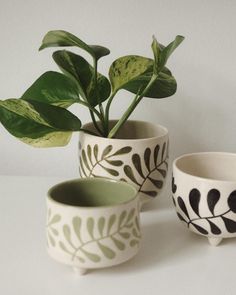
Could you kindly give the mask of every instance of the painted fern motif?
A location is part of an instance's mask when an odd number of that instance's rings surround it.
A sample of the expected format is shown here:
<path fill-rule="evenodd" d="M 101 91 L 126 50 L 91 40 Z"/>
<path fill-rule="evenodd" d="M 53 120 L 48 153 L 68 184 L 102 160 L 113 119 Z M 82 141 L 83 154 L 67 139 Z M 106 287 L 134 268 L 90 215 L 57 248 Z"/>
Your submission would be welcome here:
<path fill-rule="evenodd" d="M 55 239 L 59 234 L 58 229 L 55 228 L 55 225 L 60 222 L 61 218 L 62 217 L 58 214 L 52 215 L 51 209 L 49 207 L 47 214 L 47 242 L 49 246 L 49 244 L 53 247 L 57 246 L 56 245 L 56 243 Z"/>
<path fill-rule="evenodd" d="M 80 156 L 79 160 L 80 164 L 80 177 L 101 177 L 100 175 L 96 175 L 94 171 L 97 166 L 100 166 L 109 176 L 114 177 L 119 177 L 119 171 L 117 168 L 122 166 L 124 164 L 122 160 L 116 158 L 118 156 L 127 154 L 131 152 L 132 148 L 128 146 L 121 148 L 115 151 L 112 145 L 107 145 L 104 149 L 100 151 L 98 145 L 96 144 L 92 147 L 89 143 L 86 147 L 80 150 Z"/>
<path fill-rule="evenodd" d="M 121 251 L 125 250 L 127 246 L 134 247 L 138 245 L 141 237 L 140 230 L 139 221 L 135 213 L 135 209 L 133 208 L 128 212 L 125 210 L 121 212 L 119 216 L 112 214 L 109 218 L 101 217 L 97 220 L 92 217 L 88 217 L 84 224 L 79 216 L 72 217 L 72 225 L 64 224 L 62 230 L 64 239 L 59 241 L 59 248 L 71 256 L 71 260 L 78 260 L 83 263 L 89 260 L 95 263 L 101 261 L 102 257 L 109 259 L 113 259 L 116 257 L 117 251 Z M 91 245 L 95 246 L 100 249 L 94 253 L 91 249 Z M 84 232 L 88 233 L 85 238 Z"/>
<path fill-rule="evenodd" d="M 156 145 L 153 151 L 148 147 L 144 151 L 143 157 L 136 153 L 132 155 L 132 162 L 133 166 L 129 165 L 125 165 L 123 169 L 126 176 L 129 180 L 137 186 L 139 191 L 151 197 L 155 197 L 160 189 L 163 187 L 164 181 L 166 177 L 168 169 L 168 143 L 164 142 L 162 146 Z M 155 188 L 155 190 L 149 190 L 145 189 L 145 185 L 148 180 Z"/>

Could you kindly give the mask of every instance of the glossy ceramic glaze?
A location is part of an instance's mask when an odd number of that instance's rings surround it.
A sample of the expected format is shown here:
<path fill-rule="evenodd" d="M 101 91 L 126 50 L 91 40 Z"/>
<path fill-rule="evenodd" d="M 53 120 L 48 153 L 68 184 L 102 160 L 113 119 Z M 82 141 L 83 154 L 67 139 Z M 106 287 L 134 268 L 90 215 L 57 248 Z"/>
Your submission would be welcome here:
<path fill-rule="evenodd" d="M 55 186 L 49 190 L 47 200 L 47 227 L 48 251 L 51 257 L 60 262 L 70 265 L 81 274 L 85 273 L 87 269 L 102 268 L 119 264 L 128 260 L 137 254 L 141 237 L 139 223 L 139 199 L 137 195 L 137 191 L 132 185 L 122 182 L 111 180 L 90 178 L 88 179 L 79 179 L 62 183 Z"/>
<path fill-rule="evenodd" d="M 172 185 L 173 199 L 177 214 L 181 221 L 191 230 L 201 235 L 207 236 L 211 245 L 218 245 L 222 239 L 236 236 L 236 154 L 226 153 L 209 152 L 207 153 L 199 153 L 183 155 L 174 161 L 173 166 L 173 174 Z"/>

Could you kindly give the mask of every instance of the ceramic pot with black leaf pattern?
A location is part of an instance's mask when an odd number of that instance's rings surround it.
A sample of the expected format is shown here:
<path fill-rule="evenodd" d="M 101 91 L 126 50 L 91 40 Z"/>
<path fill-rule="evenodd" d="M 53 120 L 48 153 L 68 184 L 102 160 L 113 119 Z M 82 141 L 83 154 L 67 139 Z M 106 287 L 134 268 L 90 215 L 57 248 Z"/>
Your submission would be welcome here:
<path fill-rule="evenodd" d="M 137 190 L 131 185 L 121 181 L 93 178 L 87 178 L 85 179 L 77 179 L 57 184 L 49 190 L 47 198 L 47 223 L 46 228 L 48 252 L 52 258 L 59 262 L 72 266 L 77 273 L 84 274 L 90 269 L 95 269 L 113 266 L 124 262 L 130 259 L 136 255 L 139 249 L 140 241 L 141 237 L 139 219 L 139 198 L 137 194 Z"/>
<path fill-rule="evenodd" d="M 154 198 L 161 193 L 165 183 L 168 169 L 168 151 L 169 147 L 168 132 L 165 127 L 142 121 L 133 121 L 131 120 L 126 122 L 120 130 L 115 138 L 110 139 L 88 134 L 80 131 L 79 148 L 79 165 L 80 175 L 82 178 L 89 177 L 103 177 L 117 180 L 121 180 L 132 184 L 136 187 L 139 193 L 142 204 Z M 92 123 L 84 125 L 83 128 L 96 133 L 96 131 Z M 117 121 L 110 121 L 110 127 L 114 126 Z"/>
<path fill-rule="evenodd" d="M 231 153 L 209 152 L 197 153 L 183 155 L 175 160 L 173 164 L 173 173 L 172 184 L 173 200 L 179 219 L 192 231 L 196 233 L 207 237 L 211 245 L 217 245 L 225 238 L 236 237 L 236 154 Z"/>

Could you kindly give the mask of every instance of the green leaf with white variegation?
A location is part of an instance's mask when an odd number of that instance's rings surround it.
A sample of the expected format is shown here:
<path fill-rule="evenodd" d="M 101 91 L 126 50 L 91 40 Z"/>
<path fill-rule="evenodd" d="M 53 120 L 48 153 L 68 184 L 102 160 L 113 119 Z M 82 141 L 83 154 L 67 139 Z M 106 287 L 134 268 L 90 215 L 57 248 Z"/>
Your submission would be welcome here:
<path fill-rule="evenodd" d="M 133 81 L 148 71 L 153 68 L 153 60 L 151 59 L 140 56 L 134 55 L 128 55 L 130 56 L 125 56 L 121 57 L 114 61 L 110 67 L 109 73 L 109 77 L 111 82 L 113 92 L 115 92 L 123 88 L 128 85 L 131 81 Z M 142 84 L 139 85 L 142 86 Z"/>
<path fill-rule="evenodd" d="M 10 133 L 25 143 L 37 147 L 46 147 L 65 146 L 69 141 L 73 131 L 80 131 L 81 123 L 79 119 L 67 110 L 62 108 L 34 101 L 29 102 L 19 99 L 9 99 L 4 101 L 0 101 L 0 121 L 7 130 Z"/>
<path fill-rule="evenodd" d="M 176 36 L 175 40 L 170 43 L 170 44 L 163 48 L 158 59 L 158 70 L 161 71 L 162 69 L 166 64 L 168 59 L 175 49 L 183 42 L 184 38 L 184 37 L 179 35 L 177 36 Z"/>
<path fill-rule="evenodd" d="M 79 101 L 79 90 L 77 85 L 74 81 L 63 74 L 57 72 L 49 71 L 40 76 L 26 91 L 21 98 L 25 100 L 35 100 L 41 102 L 50 104 L 66 108 L 75 103 Z"/>
<path fill-rule="evenodd" d="M 53 53 L 53 59 L 64 73 L 73 79 L 77 81 L 78 86 L 80 94 L 83 98 L 89 102 L 92 106 L 96 106 L 99 102 L 103 102 L 109 97 L 111 89 L 109 81 L 106 77 L 98 73 L 97 78 L 97 92 L 95 91 L 94 76 L 94 69 L 84 58 L 69 51 L 64 50 L 60 50 Z"/>
<path fill-rule="evenodd" d="M 39 50 L 50 47 L 58 47 L 75 46 L 80 48 L 84 50 L 90 54 L 93 58 L 97 60 L 102 57 L 108 55 L 111 51 L 105 47 L 98 45 L 89 45 L 74 35 L 66 31 L 62 30 L 52 30 L 54 31 L 49 31 L 44 37 L 42 41 L 42 45 L 40 46 Z"/>

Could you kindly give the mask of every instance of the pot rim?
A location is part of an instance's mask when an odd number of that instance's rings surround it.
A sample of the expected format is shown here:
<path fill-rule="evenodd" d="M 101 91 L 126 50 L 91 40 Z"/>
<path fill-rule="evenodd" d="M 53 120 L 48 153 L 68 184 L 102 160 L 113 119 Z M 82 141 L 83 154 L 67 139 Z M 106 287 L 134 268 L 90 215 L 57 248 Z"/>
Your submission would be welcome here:
<path fill-rule="evenodd" d="M 188 177 L 190 177 L 194 179 L 199 180 L 206 182 L 214 182 L 232 184 L 236 184 L 236 179 L 234 180 L 220 179 L 214 178 L 210 178 L 199 176 L 194 175 L 186 172 L 181 169 L 177 166 L 177 162 L 181 160 L 182 159 L 193 156 L 210 155 L 211 155 L 232 156 L 236 158 L 236 153 L 224 152 L 218 152 L 212 151 L 214 152 L 209 151 L 207 152 L 200 152 L 190 153 L 184 154 L 176 158 L 173 162 L 173 170 L 177 170 L 179 174 L 180 173 Z"/>
<path fill-rule="evenodd" d="M 117 138 L 112 138 L 102 137 L 98 135 L 95 135 L 89 134 L 83 131 L 79 131 L 79 133 L 82 133 L 89 137 L 93 138 L 97 138 L 101 139 L 105 141 L 111 141 L 122 142 L 126 141 L 139 142 L 143 142 L 159 138 L 163 138 L 167 136 L 168 134 L 168 129 L 164 126 L 159 124 L 155 124 L 148 121 L 140 120 L 128 120 L 125 122 L 139 123 L 143 123 L 148 124 L 154 127 L 158 127 L 162 129 L 163 129 L 163 134 L 156 136 L 144 138 L 136 139 L 129 138 L 131 139 L 125 138 L 127 139 Z M 81 126 L 83 128 L 94 123 L 91 121 L 87 123 Z M 116 122 L 119 120 L 113 119 L 111 120 L 108 121 L 110 122 Z"/>
<path fill-rule="evenodd" d="M 72 208 L 80 210 L 94 210 L 109 209 L 120 207 L 124 205 L 126 205 L 133 202 L 134 200 L 139 199 L 139 195 L 137 190 L 134 185 L 118 180 L 111 179 L 107 178 L 75 178 L 77 179 L 72 179 L 60 182 L 54 185 L 48 190 L 46 199 L 54 204 L 59 205 L 57 206 L 63 207 Z M 126 201 L 120 203 L 108 205 L 98 206 L 81 206 L 68 204 L 55 200 L 52 196 L 52 192 L 57 188 L 64 185 L 85 182 L 94 182 L 92 181 L 111 183 L 118 183 L 130 188 L 133 190 L 133 197 Z"/>

